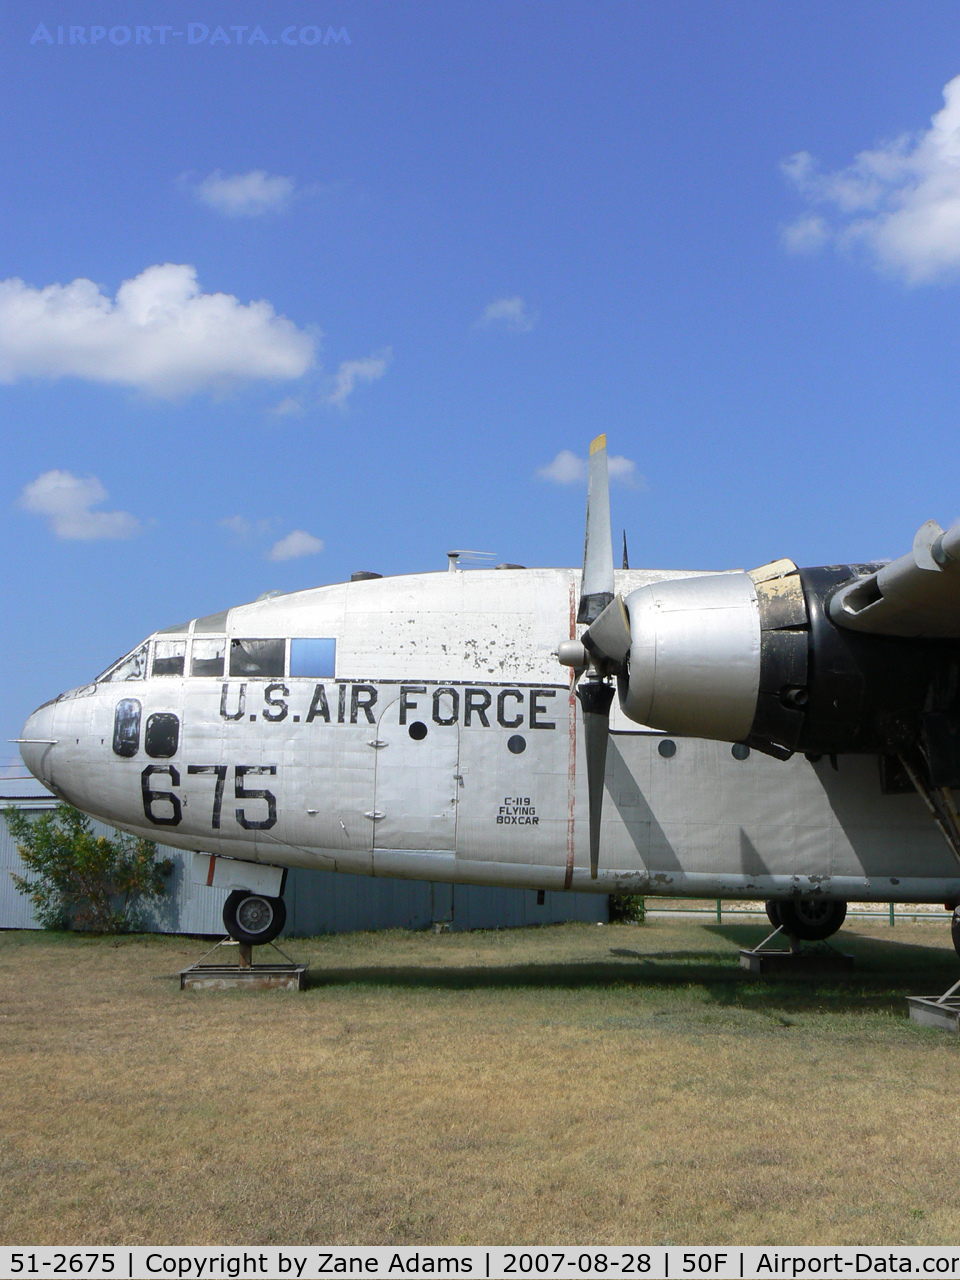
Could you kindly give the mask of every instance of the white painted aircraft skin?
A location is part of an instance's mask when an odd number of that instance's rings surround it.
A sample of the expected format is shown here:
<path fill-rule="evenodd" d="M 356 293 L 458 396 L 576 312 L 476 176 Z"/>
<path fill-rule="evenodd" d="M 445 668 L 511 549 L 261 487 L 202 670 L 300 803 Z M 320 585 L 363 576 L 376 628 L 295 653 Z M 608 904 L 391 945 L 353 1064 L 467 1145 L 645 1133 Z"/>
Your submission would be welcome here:
<path fill-rule="evenodd" d="M 737 760 L 729 743 L 667 735 L 633 724 L 615 703 L 608 756 L 599 877 L 590 879 L 586 784 L 581 726 L 567 671 L 554 656 L 558 641 L 574 635 L 581 573 L 569 569 L 471 570 L 354 581 L 265 599 L 149 636 L 142 671 L 130 679 L 113 672 L 38 709 L 24 727 L 21 751 L 28 768 L 58 795 L 104 822 L 170 845 L 247 861 L 438 881 L 549 889 L 757 899 L 816 893 L 850 901 L 940 902 L 960 897 L 957 865 L 916 794 L 881 795 L 875 756 L 779 762 L 755 751 Z M 281 675 L 229 675 L 230 640 L 335 639 L 337 668 L 330 675 L 291 676 L 289 642 Z M 221 637 L 229 665 L 224 676 L 149 675 L 158 645 L 184 640 L 188 672 L 191 646 Z M 136 751 L 125 758 L 114 751 L 117 704 L 130 698 L 141 705 Z M 156 715 L 177 716 L 179 741 L 170 756 L 147 755 L 148 721 Z M 616 589 L 625 596 L 642 585 L 696 574 L 638 570 L 616 572 Z"/>

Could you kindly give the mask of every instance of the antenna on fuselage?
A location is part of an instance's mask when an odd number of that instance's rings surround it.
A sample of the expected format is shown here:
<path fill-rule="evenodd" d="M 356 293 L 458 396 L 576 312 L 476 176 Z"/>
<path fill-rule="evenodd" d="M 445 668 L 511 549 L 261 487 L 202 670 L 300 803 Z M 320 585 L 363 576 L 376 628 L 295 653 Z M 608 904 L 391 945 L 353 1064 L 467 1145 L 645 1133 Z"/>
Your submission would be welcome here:
<path fill-rule="evenodd" d="M 470 550 L 453 550 L 447 552 L 448 562 L 448 571 L 455 572 L 474 563 L 478 567 L 483 567 L 483 561 L 496 559 L 496 553 Z M 459 563 L 461 558 L 467 558 L 467 565 L 463 566 Z"/>

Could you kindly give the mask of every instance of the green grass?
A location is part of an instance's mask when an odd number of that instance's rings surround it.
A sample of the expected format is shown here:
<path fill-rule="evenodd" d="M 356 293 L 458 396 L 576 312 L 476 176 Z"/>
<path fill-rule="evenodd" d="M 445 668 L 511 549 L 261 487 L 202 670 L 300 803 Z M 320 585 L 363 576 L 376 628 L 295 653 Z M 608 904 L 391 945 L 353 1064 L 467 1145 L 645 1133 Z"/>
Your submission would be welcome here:
<path fill-rule="evenodd" d="M 953 1150 L 960 1043 L 953 1037 L 907 1021 L 905 994 L 939 994 L 960 975 L 945 916 L 938 922 L 890 927 L 872 922 L 841 933 L 836 943 L 857 958 L 852 972 L 756 977 L 737 966 L 738 950 L 769 932 L 760 924 L 713 925 L 657 920 L 642 926 L 575 926 L 469 934 L 369 933 L 290 941 L 284 949 L 312 966 L 307 993 L 180 992 L 176 974 L 205 951 L 205 943 L 152 936 L 115 940 L 33 933 L 0 934 L 0 1237 L 4 1242 L 257 1243 L 952 1243 L 960 1231 Z"/>

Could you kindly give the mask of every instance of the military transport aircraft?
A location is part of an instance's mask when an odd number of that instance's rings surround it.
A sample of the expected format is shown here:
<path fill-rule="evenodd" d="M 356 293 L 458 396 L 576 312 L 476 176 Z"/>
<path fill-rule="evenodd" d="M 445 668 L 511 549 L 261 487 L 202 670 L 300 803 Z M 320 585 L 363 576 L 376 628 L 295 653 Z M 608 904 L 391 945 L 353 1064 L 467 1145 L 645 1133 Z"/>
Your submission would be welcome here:
<path fill-rule="evenodd" d="M 924 524 L 910 553 L 895 561 L 801 569 L 784 558 L 753 570 L 704 573 L 613 569 L 605 436 L 591 444 L 584 569 L 528 569 L 515 566 L 443 572 L 391 577 L 365 573 L 345 583 L 268 597 L 156 632 L 91 683 L 58 696 L 31 715 L 19 740 L 26 767 L 61 799 L 123 830 L 195 852 L 194 880 L 229 890 L 223 923 L 235 940 L 267 943 L 283 928 L 285 867 L 294 866 L 425 880 L 592 892 L 767 900 L 770 917 L 795 938 L 825 938 L 840 928 L 849 901 L 960 904 L 960 817 L 950 788 L 960 785 L 960 530 Z"/>

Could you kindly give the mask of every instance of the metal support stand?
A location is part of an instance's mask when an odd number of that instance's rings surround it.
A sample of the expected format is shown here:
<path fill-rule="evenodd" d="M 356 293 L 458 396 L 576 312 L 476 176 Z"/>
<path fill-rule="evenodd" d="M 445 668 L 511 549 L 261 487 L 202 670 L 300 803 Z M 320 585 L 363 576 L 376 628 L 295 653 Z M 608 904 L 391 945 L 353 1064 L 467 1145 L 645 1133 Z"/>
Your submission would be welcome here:
<path fill-rule="evenodd" d="M 900 753 L 899 758 L 913 785 L 923 801 L 955 859 L 960 863 L 960 816 L 953 796 L 949 787 L 928 787 L 917 769 L 911 762 L 905 753 Z"/>
<path fill-rule="evenodd" d="M 180 989 L 196 989 L 217 990 L 236 989 L 257 990 L 268 989 L 305 990 L 308 965 L 296 963 L 272 941 L 269 945 L 288 963 L 266 963 L 254 964 L 252 959 L 253 945 L 225 937 L 217 943 L 194 964 L 180 972 Z M 221 947 L 238 947 L 237 965 L 222 963 L 203 963 Z"/>
<path fill-rule="evenodd" d="M 960 988 L 960 979 L 939 998 L 907 997 L 910 1020 L 920 1025 L 948 1031 L 960 1035 L 960 997 L 953 996 Z"/>
<path fill-rule="evenodd" d="M 804 947 L 799 939 L 785 933 L 783 926 L 779 926 L 754 949 L 740 949 L 740 965 L 754 973 L 782 972 L 788 970 L 819 968 L 851 968 L 855 962 L 853 956 L 836 950 L 825 942 Z M 789 950 L 777 949 L 761 950 L 781 933 L 788 940 Z"/>

